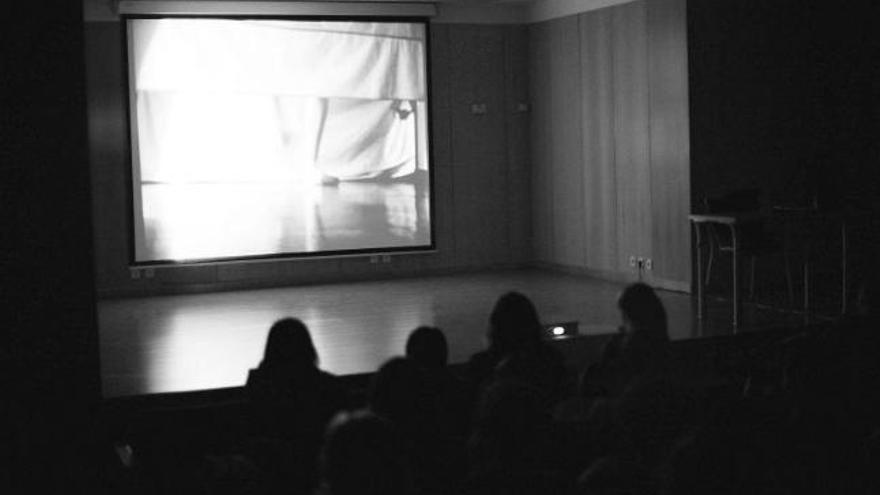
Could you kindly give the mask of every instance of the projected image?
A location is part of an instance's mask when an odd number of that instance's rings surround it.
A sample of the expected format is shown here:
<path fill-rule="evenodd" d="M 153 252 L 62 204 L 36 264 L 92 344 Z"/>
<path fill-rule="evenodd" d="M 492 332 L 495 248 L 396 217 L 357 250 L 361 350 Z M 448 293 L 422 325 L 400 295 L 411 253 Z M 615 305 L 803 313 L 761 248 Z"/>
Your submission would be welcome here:
<path fill-rule="evenodd" d="M 128 19 L 132 138 L 132 189 L 135 262 L 221 259 L 285 254 L 431 247 L 425 25 L 415 23 L 203 19 Z"/>

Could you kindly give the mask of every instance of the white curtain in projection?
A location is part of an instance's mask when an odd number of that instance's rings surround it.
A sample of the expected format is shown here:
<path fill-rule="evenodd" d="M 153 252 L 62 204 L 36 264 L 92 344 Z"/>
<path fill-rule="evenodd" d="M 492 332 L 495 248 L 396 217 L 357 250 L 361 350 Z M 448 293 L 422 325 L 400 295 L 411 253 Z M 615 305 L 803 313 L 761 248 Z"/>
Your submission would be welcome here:
<path fill-rule="evenodd" d="M 424 25 L 389 23 L 244 20 L 140 19 L 129 22 L 141 180 L 145 182 L 235 182 L 283 180 L 306 181 L 328 175 L 342 180 L 403 176 L 427 167 L 425 44 Z"/>

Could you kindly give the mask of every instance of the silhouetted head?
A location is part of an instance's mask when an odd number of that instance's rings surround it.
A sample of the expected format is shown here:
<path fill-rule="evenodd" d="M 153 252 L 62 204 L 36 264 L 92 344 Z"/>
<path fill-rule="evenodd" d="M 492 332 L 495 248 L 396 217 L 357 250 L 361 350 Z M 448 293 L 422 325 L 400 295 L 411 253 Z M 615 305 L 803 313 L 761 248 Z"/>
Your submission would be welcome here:
<path fill-rule="evenodd" d="M 408 465 L 393 427 L 388 421 L 367 411 L 341 412 L 330 422 L 326 433 L 320 461 L 324 480 L 333 495 L 412 494 L 411 470 Z"/>
<path fill-rule="evenodd" d="M 508 292 L 498 299 L 490 316 L 490 326 L 488 336 L 490 350 L 500 354 L 508 354 L 512 352 L 532 347 L 538 344 L 541 339 L 541 324 L 535 306 L 525 295 L 517 292 Z"/>
<path fill-rule="evenodd" d="M 406 356 L 419 365 L 431 369 L 440 368 L 446 366 L 448 357 L 448 348 L 445 336 L 441 330 L 435 327 L 422 326 L 415 329 L 410 335 L 406 344 Z"/>
<path fill-rule="evenodd" d="M 369 401 L 371 410 L 377 414 L 397 423 L 407 423 L 415 419 L 422 412 L 424 388 L 423 372 L 416 364 L 407 358 L 396 357 L 389 360 L 379 368 L 374 377 Z"/>
<path fill-rule="evenodd" d="M 667 316 L 661 301 L 651 287 L 643 283 L 635 283 L 627 287 L 619 297 L 618 304 L 623 320 L 623 325 L 626 333 L 637 334 L 664 342 L 669 340 L 667 325 Z"/>
<path fill-rule="evenodd" d="M 270 329 L 267 339 L 261 368 L 298 367 L 315 367 L 318 363 L 318 356 L 307 328 L 303 322 L 295 318 L 285 318 L 275 322 Z"/>

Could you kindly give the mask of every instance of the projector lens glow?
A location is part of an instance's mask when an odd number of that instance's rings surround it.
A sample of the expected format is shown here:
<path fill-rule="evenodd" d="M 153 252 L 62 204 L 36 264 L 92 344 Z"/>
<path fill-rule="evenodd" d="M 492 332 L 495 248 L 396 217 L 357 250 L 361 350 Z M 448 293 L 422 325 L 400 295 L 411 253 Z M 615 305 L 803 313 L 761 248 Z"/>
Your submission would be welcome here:
<path fill-rule="evenodd" d="M 557 326 L 552 328 L 552 332 L 554 336 L 560 336 L 565 334 L 565 332 L 564 328 L 560 326 Z"/>

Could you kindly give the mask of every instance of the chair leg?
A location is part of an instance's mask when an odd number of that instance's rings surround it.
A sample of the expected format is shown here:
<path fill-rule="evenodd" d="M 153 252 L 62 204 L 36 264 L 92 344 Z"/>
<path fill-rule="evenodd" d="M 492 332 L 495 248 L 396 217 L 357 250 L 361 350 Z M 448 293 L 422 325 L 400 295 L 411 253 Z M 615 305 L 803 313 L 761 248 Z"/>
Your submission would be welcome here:
<path fill-rule="evenodd" d="M 714 249 L 710 244 L 709 255 L 706 270 L 706 278 L 704 284 L 707 287 L 709 284 L 711 279 L 712 269 L 714 258 Z"/>
<path fill-rule="evenodd" d="M 750 261 L 750 275 L 749 296 L 750 301 L 754 301 L 755 277 L 755 272 L 756 256 L 751 256 Z"/>

